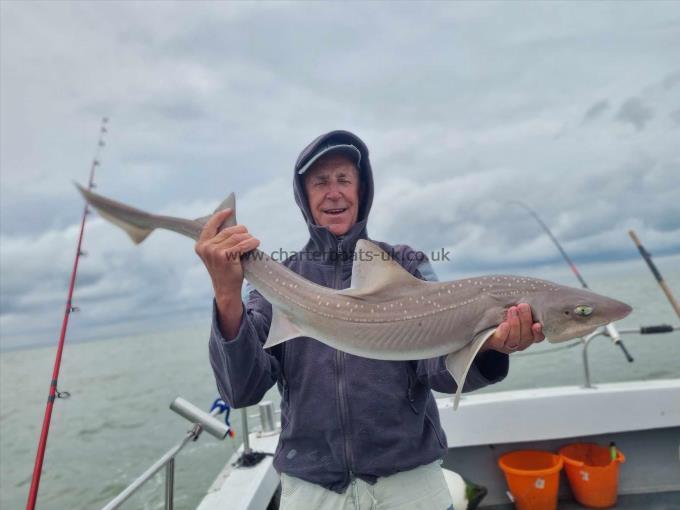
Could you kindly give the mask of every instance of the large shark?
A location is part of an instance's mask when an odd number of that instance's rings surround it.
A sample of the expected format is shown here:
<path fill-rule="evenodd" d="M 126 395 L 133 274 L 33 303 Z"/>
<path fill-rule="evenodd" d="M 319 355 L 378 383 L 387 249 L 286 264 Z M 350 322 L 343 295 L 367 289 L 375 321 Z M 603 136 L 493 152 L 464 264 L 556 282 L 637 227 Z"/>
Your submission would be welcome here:
<path fill-rule="evenodd" d="M 457 407 L 463 385 L 472 362 L 483 344 L 503 320 L 509 307 L 524 302 L 531 306 L 534 320 L 540 322 L 549 341 L 559 342 L 589 334 L 599 327 L 627 316 L 633 310 L 627 304 L 595 293 L 529 277 L 501 275 L 484 276 L 444 282 L 427 282 L 412 276 L 379 247 L 370 241 L 360 239 L 356 246 L 350 288 L 343 290 L 330 289 L 307 280 L 257 249 L 245 254 L 241 260 L 245 278 L 273 305 L 273 319 L 264 349 L 301 336 L 314 338 L 336 349 L 359 356 L 387 360 L 418 360 L 446 355 L 446 366 L 458 384 L 453 408 Z M 167 229 L 197 240 L 209 216 L 192 220 L 150 214 L 104 197 L 78 186 L 85 199 L 106 219 L 121 227 L 135 243 L 140 243 L 156 228 Z M 216 210 L 231 208 L 233 213 L 220 228 L 236 224 L 235 199 L 232 193 Z"/>

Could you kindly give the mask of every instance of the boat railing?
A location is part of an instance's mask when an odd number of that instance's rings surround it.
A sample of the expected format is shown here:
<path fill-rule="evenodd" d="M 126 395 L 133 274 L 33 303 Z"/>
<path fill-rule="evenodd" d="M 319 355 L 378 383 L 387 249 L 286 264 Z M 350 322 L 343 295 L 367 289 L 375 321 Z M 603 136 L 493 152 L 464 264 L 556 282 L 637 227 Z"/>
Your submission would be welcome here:
<path fill-rule="evenodd" d="M 666 324 L 636 328 L 617 330 L 611 323 L 606 327 L 598 330 L 585 337 L 581 338 L 580 342 L 583 346 L 582 353 L 584 372 L 584 388 L 594 388 L 591 382 L 591 378 L 588 355 L 588 348 L 591 342 L 596 338 L 601 336 L 610 338 L 613 343 L 621 347 L 628 362 L 633 362 L 634 358 L 630 354 L 621 341 L 620 335 L 633 334 L 638 334 L 643 335 L 650 334 L 669 333 L 680 330 L 680 326 L 674 326 Z"/>
<path fill-rule="evenodd" d="M 184 447 L 191 441 L 196 441 L 204 430 L 221 440 L 225 438 L 229 432 L 229 427 L 214 417 L 224 410 L 216 406 L 209 414 L 178 396 L 171 404 L 170 408 L 193 423 L 192 429 L 188 431 L 183 439 L 163 455 L 101 510 L 113 510 L 118 508 L 162 469 L 165 469 L 165 510 L 172 510 L 174 505 L 174 480 L 175 458 Z"/>
<path fill-rule="evenodd" d="M 191 441 L 196 441 L 204 430 L 220 440 L 225 439 L 231 427 L 215 418 L 226 409 L 216 404 L 210 413 L 205 412 L 181 397 L 177 397 L 169 407 L 194 425 L 180 442 L 166 452 L 145 471 L 104 507 L 101 510 L 113 510 L 118 508 L 150 480 L 161 470 L 165 468 L 165 485 L 164 489 L 165 505 L 165 510 L 172 510 L 174 505 L 174 459 L 185 446 Z M 260 418 L 260 434 L 264 435 L 277 434 L 278 430 L 274 416 L 281 411 L 275 411 L 272 401 L 263 401 L 258 404 L 259 414 L 251 415 L 247 414 L 248 408 L 242 408 L 241 412 L 244 444 L 242 457 L 238 460 L 244 465 L 254 465 L 262 458 L 262 454 L 251 450 L 249 438 L 249 419 Z"/>
<path fill-rule="evenodd" d="M 601 328 L 586 336 L 565 345 L 558 346 L 553 348 L 517 353 L 513 356 L 525 357 L 526 356 L 537 356 L 549 354 L 582 346 L 582 360 L 584 371 L 584 388 L 595 388 L 591 381 L 591 376 L 588 353 L 588 348 L 593 340 L 598 337 L 607 337 L 611 339 L 613 344 L 620 347 L 628 362 L 633 362 L 634 359 L 622 342 L 621 335 L 629 335 L 633 334 L 644 335 L 666 333 L 671 333 L 675 331 L 680 331 L 680 325 L 672 326 L 674 325 L 663 324 L 618 330 L 612 323 L 602 328 Z"/>

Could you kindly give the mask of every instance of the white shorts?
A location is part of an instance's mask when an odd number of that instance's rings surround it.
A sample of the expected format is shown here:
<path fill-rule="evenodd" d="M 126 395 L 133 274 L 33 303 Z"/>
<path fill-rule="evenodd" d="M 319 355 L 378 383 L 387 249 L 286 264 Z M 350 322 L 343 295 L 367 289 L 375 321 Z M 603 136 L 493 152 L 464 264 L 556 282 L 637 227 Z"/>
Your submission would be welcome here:
<path fill-rule="evenodd" d="M 441 468 L 441 460 L 409 471 L 397 473 L 391 476 L 378 478 L 377 482 L 373 485 L 356 478 L 342 495 L 312 483 L 281 473 L 282 490 L 280 510 L 453 510 L 452 499 Z"/>

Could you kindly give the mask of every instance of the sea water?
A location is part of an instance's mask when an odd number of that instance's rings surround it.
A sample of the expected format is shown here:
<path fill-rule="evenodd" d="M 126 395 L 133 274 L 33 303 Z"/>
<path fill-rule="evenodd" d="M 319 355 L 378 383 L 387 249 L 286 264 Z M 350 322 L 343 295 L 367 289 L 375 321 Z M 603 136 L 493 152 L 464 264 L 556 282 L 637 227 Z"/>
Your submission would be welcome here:
<path fill-rule="evenodd" d="M 208 358 L 207 343 L 209 309 L 204 322 L 179 330 L 140 334 L 66 346 L 58 388 L 72 395 L 55 403 L 38 502 L 41 509 L 94 509 L 102 507 L 186 434 L 191 425 L 167 408 L 172 400 L 179 395 L 207 410 L 217 394 Z M 0 353 L 0 508 L 13 509 L 25 506 L 56 348 L 52 346 Z M 593 383 L 680 377 L 680 332 L 657 335 L 626 335 L 623 340 L 636 361 L 628 364 L 620 350 L 603 337 L 594 341 L 589 350 Z M 635 312 L 616 325 L 621 329 L 661 323 L 680 324 L 679 320 L 641 259 L 624 262 L 586 265 L 580 268 L 592 289 L 632 304 Z M 206 434 L 183 450 L 176 460 L 175 509 L 195 508 L 240 441 L 240 412 L 231 412 L 237 438 L 220 441 Z M 564 385 L 579 385 L 584 382 L 580 347 L 550 352 L 558 346 L 545 342 L 525 352 L 513 355 L 509 377 L 482 392 Z M 163 471 L 127 503 L 127 508 L 163 509 Z M 658 258 L 657 264 L 676 294 L 680 298 L 680 256 Z M 573 276 L 562 265 L 522 273 L 576 286 Z M 278 402 L 278 395 L 274 387 L 265 398 Z M 541 355 L 526 354 L 547 351 Z"/>

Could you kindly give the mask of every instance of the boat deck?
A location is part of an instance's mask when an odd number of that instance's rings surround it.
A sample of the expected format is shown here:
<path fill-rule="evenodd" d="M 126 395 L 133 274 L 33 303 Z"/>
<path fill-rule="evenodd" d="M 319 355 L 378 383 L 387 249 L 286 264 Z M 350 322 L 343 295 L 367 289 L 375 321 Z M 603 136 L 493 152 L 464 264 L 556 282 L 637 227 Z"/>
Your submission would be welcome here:
<path fill-rule="evenodd" d="M 226 509 L 241 510 L 263 510 L 269 507 L 270 502 L 279 485 L 279 476 L 272 464 L 273 456 L 266 456 L 263 460 L 253 467 L 234 467 L 235 463 L 243 452 L 243 446 L 241 446 L 217 477 L 196 510 L 222 510 Z M 256 451 L 266 453 L 274 453 L 280 435 L 276 434 L 263 436 L 256 433 L 250 434 L 251 448 Z"/>
<path fill-rule="evenodd" d="M 639 494 L 619 496 L 616 506 L 609 508 L 613 510 L 680 510 L 680 490 L 671 492 L 648 494 Z M 559 501 L 557 510 L 591 510 L 591 509 L 572 501 Z M 483 507 L 485 510 L 516 510 L 513 504 Z"/>
<path fill-rule="evenodd" d="M 604 384 L 590 389 L 566 387 L 472 395 L 463 400 L 458 411 L 453 411 L 449 398 L 439 399 L 438 404 L 443 426 L 449 439 L 449 448 L 443 466 L 487 488 L 488 493 L 479 508 L 498 510 L 514 510 L 506 493 L 507 486 L 498 465 L 498 457 L 509 450 L 526 449 L 557 451 L 564 444 L 583 441 L 604 444 L 614 441 L 626 456 L 619 478 L 619 500 L 614 508 L 624 510 L 680 510 L 680 463 L 678 457 L 680 434 L 680 380 L 661 380 L 647 382 Z M 261 510 L 276 508 L 270 502 L 280 482 L 269 455 L 257 466 L 249 468 L 232 468 L 236 455 L 222 471 L 198 508 L 202 510 Z M 250 434 L 252 449 L 272 454 L 278 441 L 278 435 L 260 435 Z M 571 500 L 566 477 L 561 474 L 558 510 L 581 510 L 586 508 Z M 504 427 L 490 426 L 502 422 Z"/>

